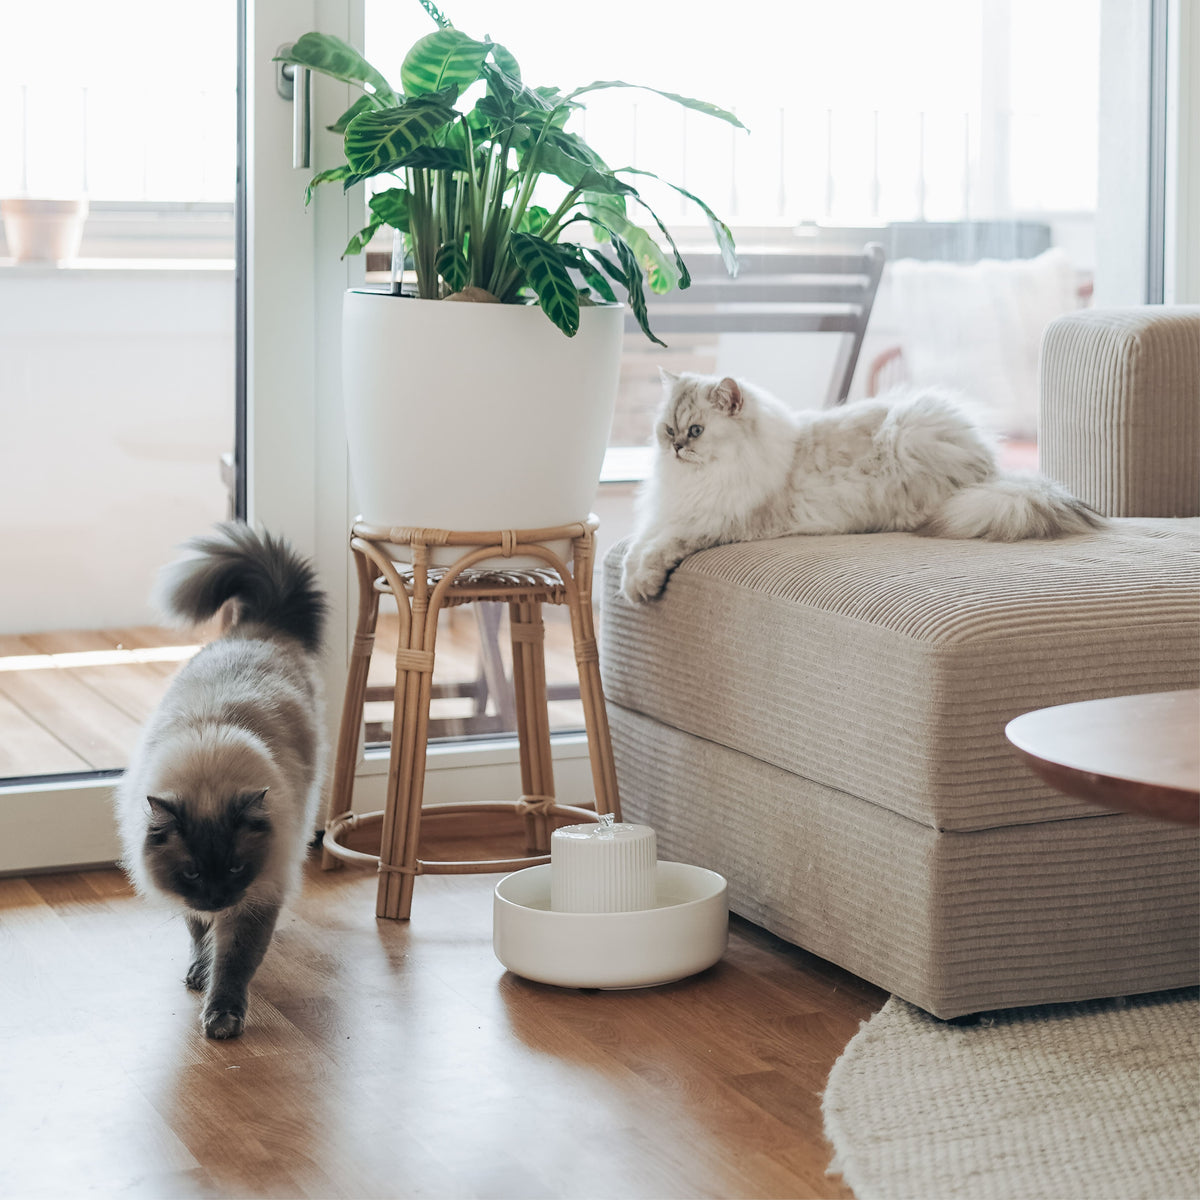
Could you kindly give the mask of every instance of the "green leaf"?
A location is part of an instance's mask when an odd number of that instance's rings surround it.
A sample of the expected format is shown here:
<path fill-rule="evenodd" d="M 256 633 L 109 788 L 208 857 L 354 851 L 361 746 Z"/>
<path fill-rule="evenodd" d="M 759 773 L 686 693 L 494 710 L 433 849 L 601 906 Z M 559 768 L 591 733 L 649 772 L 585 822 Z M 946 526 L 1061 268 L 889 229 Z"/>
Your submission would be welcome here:
<path fill-rule="evenodd" d="M 678 275 L 676 286 L 681 290 L 689 288 L 691 281 L 690 273 L 668 228 L 639 193 L 634 192 L 633 197 L 649 214 L 666 240 L 671 250 Z"/>
<path fill-rule="evenodd" d="M 673 259 L 668 256 L 648 232 L 628 218 L 625 213 L 623 196 L 584 193 L 585 210 L 598 220 L 603 229 L 616 232 L 636 254 L 652 290 L 656 293 L 665 293 L 680 285 L 681 273 Z"/>
<path fill-rule="evenodd" d="M 380 102 L 371 94 L 364 93 L 355 102 L 335 123 L 326 127 L 329 131 L 335 133 L 344 133 L 351 120 L 362 112 L 375 110 L 380 107 Z"/>
<path fill-rule="evenodd" d="M 345 133 L 345 152 L 350 165 L 356 173 L 376 173 L 394 168 L 416 148 L 429 142 L 435 134 L 457 116 L 453 105 L 457 89 L 451 88 L 445 91 L 403 100 L 397 107 L 379 111 L 362 113 L 351 121 Z"/>
<path fill-rule="evenodd" d="M 503 71 L 517 80 L 521 80 L 521 70 L 518 62 L 508 49 L 502 45 L 492 42 L 490 38 L 485 36 L 485 41 L 489 43 L 492 49 L 491 54 L 493 62 Z"/>
<path fill-rule="evenodd" d="M 549 211 L 543 207 L 534 205 L 527 208 L 522 215 L 518 228 L 520 232 L 538 234 L 545 227 L 550 217 Z"/>
<path fill-rule="evenodd" d="M 609 303 L 617 303 L 617 298 L 605 277 L 591 263 L 586 256 L 584 248 L 577 245 L 559 243 L 558 248 L 566 263 L 580 272 L 590 287 Z"/>
<path fill-rule="evenodd" d="M 352 47 L 340 39 L 331 35 L 314 32 L 305 34 L 274 60 L 301 65 L 339 80 L 361 85 L 369 83 L 381 101 L 388 104 L 395 103 L 396 96 L 386 79 Z"/>
<path fill-rule="evenodd" d="M 636 189 L 620 180 L 612 173 L 589 168 L 574 185 L 592 193 L 615 195 L 630 195 L 637 196 Z"/>
<path fill-rule="evenodd" d="M 669 92 L 636 84 L 631 84 L 621 81 L 597 81 L 568 93 L 566 99 L 571 99 L 592 91 L 613 88 L 630 88 L 652 92 L 685 107 L 727 122 L 738 128 L 746 129 L 742 122 L 732 113 L 713 104 Z"/>
<path fill-rule="evenodd" d="M 351 237 L 341 257 L 344 258 L 349 255 L 355 255 L 361 253 L 374 235 L 384 225 L 383 221 L 375 220 Z"/>
<path fill-rule="evenodd" d="M 519 74 L 512 74 L 495 63 L 485 63 L 482 70 L 483 77 L 487 82 L 490 95 L 515 115 L 520 116 L 533 114 L 541 119 L 552 110 L 553 105 L 543 97 L 538 90 L 527 87 L 521 80 Z"/>
<path fill-rule="evenodd" d="M 379 172 L 375 171 L 366 171 L 360 173 L 351 171 L 343 177 L 343 192 L 347 191 L 352 187 L 371 178 L 375 177 Z"/>
<path fill-rule="evenodd" d="M 580 138 L 573 134 L 556 129 L 550 129 L 536 148 L 535 168 L 537 172 L 552 175 L 574 188 L 591 172 L 608 174 L 608 168 L 602 159 Z M 523 171 L 536 142 L 536 134 L 531 131 L 525 140 L 518 139 L 516 143 Z"/>
<path fill-rule="evenodd" d="M 625 286 L 631 310 L 644 334 L 653 342 L 661 346 L 667 346 L 650 330 L 643 284 L 643 273 L 637 254 L 619 233 L 594 216 L 581 213 L 571 220 L 585 221 L 605 231 L 617 254 L 620 265 L 619 271 L 601 254 L 593 252 L 594 259 L 606 270 L 609 275 Z"/>
<path fill-rule="evenodd" d="M 452 23 L 432 2 L 432 0 L 418 0 L 421 6 L 441 29 L 453 28 Z"/>
<path fill-rule="evenodd" d="M 305 206 L 311 202 L 312 195 L 316 187 L 321 183 L 346 179 L 351 173 L 351 169 L 347 163 L 339 167 L 326 170 L 314 175 L 306 187 L 305 194 Z"/>
<path fill-rule="evenodd" d="M 417 147 L 402 158 L 396 165 L 410 168 L 436 170 L 460 170 L 465 172 L 468 168 L 467 157 L 463 150 L 448 147 L 423 145 Z"/>
<path fill-rule="evenodd" d="M 734 239 L 731 230 L 701 199 L 683 187 L 673 184 L 650 172 L 630 167 L 617 169 L 621 173 L 632 173 L 653 178 L 663 183 L 696 204 L 705 213 L 722 257 L 723 263 L 730 276 L 736 276 L 739 270 Z"/>
<path fill-rule="evenodd" d="M 533 235 L 517 232 L 512 234 L 510 243 L 513 255 L 524 274 L 527 285 L 537 294 L 540 305 L 554 323 L 568 336 L 574 336 L 579 327 L 579 296 L 555 246 Z"/>
<path fill-rule="evenodd" d="M 401 69 L 401 81 L 405 94 L 410 98 L 439 92 L 451 86 L 463 91 L 479 78 L 484 61 L 491 50 L 490 44 L 478 42 L 453 28 L 444 28 L 425 36 L 416 42 L 406 57 Z"/>
<path fill-rule="evenodd" d="M 410 220 L 409 197 L 407 192 L 399 187 L 373 194 L 367 204 L 379 222 L 408 233 Z"/>
<path fill-rule="evenodd" d="M 441 246 L 436 257 L 435 268 L 453 293 L 459 291 L 469 282 L 470 274 L 469 264 L 462 248 L 456 244 L 446 243 Z"/>

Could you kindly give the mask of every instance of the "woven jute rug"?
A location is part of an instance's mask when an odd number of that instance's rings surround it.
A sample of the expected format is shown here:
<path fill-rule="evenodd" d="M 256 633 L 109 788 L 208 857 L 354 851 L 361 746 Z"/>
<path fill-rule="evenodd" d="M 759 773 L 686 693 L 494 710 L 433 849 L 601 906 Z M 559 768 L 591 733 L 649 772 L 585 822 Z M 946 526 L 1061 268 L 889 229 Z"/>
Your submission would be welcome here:
<path fill-rule="evenodd" d="M 833 1068 L 823 1100 L 826 1134 L 836 1153 L 830 1171 L 839 1173 L 860 1200 L 1195 1200 L 1200 1196 L 1200 988 L 1125 999 L 1015 1010 L 987 1015 L 975 1026 L 951 1026 L 894 997 L 862 1027 Z"/>

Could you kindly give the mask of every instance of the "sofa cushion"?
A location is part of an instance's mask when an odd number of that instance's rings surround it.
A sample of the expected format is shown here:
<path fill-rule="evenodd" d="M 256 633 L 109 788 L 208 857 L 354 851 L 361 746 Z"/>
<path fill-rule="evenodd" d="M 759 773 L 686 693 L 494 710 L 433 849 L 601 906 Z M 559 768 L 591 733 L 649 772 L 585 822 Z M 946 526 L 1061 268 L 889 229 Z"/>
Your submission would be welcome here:
<path fill-rule="evenodd" d="M 1040 469 L 1104 514 L 1125 517 L 1152 516 L 1192 517 L 1200 515 L 1200 394 L 1200 306 L 1145 306 L 1131 309 L 1085 309 L 1055 320 L 1045 330 L 1041 362 L 1042 394 L 1039 443 Z"/>
<path fill-rule="evenodd" d="M 1051 542 L 998 543 L 925 539 L 902 533 L 785 538 L 721 546 L 695 554 L 678 566 L 659 600 L 635 606 L 617 595 L 623 542 L 607 555 L 600 646 L 605 695 L 624 707 L 937 829 L 959 831 L 1097 815 L 1094 807 L 1061 795 L 1036 779 L 1006 743 L 1004 725 L 1030 709 L 1104 696 L 1195 687 L 1200 668 L 1200 520 L 1120 519 L 1096 534 Z"/>

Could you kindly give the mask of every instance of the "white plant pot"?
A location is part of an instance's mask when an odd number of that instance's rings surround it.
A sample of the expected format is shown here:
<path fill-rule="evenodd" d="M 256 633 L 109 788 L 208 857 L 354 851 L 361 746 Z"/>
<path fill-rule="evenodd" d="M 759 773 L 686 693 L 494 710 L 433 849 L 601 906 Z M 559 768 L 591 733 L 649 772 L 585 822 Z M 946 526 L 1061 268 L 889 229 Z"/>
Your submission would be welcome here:
<path fill-rule="evenodd" d="M 352 477 L 360 519 L 374 525 L 467 530 L 544 529 L 586 519 L 593 505 L 611 425 L 618 382 L 624 315 L 623 305 L 583 308 L 578 333 L 569 339 L 534 306 L 424 300 L 354 289 L 346 293 L 343 308 L 343 398 Z M 451 562 L 462 550 L 438 556 Z"/>
<path fill-rule="evenodd" d="M 18 262 L 62 262 L 72 260 L 78 252 L 89 207 L 85 197 L 68 200 L 14 197 L 0 200 L 0 204 L 9 256 Z"/>

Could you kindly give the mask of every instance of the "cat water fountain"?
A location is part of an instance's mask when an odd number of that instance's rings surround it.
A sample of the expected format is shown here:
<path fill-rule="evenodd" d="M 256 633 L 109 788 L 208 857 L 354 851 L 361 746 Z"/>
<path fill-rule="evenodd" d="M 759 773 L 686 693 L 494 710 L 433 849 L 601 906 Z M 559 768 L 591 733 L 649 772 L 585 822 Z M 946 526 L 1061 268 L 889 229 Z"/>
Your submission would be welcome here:
<path fill-rule="evenodd" d="M 610 814 L 598 822 L 556 829 L 551 838 L 551 862 L 517 871 L 498 882 L 494 894 L 493 946 L 498 960 L 512 972 L 530 980 L 567 987 L 615 989 L 645 987 L 679 980 L 716 964 L 726 949 L 728 929 L 727 882 L 719 873 L 682 863 L 657 861 L 655 832 L 646 826 L 616 822 Z"/>

